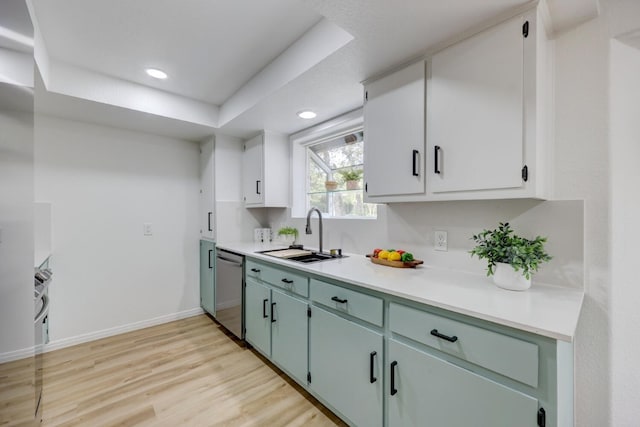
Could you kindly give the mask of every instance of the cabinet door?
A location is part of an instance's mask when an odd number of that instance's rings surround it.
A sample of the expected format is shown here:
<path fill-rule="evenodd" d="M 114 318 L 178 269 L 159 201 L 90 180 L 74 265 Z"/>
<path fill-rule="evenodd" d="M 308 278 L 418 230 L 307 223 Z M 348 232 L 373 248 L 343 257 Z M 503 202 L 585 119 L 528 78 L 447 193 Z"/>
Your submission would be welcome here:
<path fill-rule="evenodd" d="M 495 427 L 536 427 L 538 403 L 535 398 L 514 390 L 401 343 L 390 338 L 388 363 L 388 414 L 390 427 L 400 426 Z"/>
<path fill-rule="evenodd" d="M 425 192 L 425 177 L 424 173 L 425 157 L 425 67 L 424 62 L 419 62 L 370 84 L 365 89 L 366 99 L 364 107 L 364 180 L 366 184 L 366 195 L 370 197 L 375 196 L 417 194 Z"/>
<path fill-rule="evenodd" d="M 522 169 L 524 164 L 523 153 L 523 51 L 522 18 L 518 18 L 492 28 L 435 54 L 431 60 L 431 71 L 428 86 L 427 131 L 427 152 L 431 157 L 428 167 L 429 172 L 427 180 L 429 190 L 433 193 L 514 188 L 523 186 Z"/>
<path fill-rule="evenodd" d="M 264 151 L 263 135 L 259 135 L 245 143 L 245 150 L 243 154 L 243 191 L 246 205 L 258 205 L 264 203 L 264 164 L 263 149 Z"/>
<path fill-rule="evenodd" d="M 215 220 L 214 216 L 215 212 L 214 208 L 215 204 L 214 185 L 214 136 L 200 143 L 200 225 L 201 237 L 213 239 L 215 238 L 214 230 Z"/>
<path fill-rule="evenodd" d="M 300 382 L 305 384 L 308 370 L 308 329 L 307 304 L 281 292 L 273 289 L 271 302 L 273 306 L 272 331 L 272 359 Z"/>
<path fill-rule="evenodd" d="M 245 298 L 245 325 L 246 329 L 245 336 L 246 341 L 251 344 L 262 353 L 270 358 L 271 353 L 271 308 L 270 289 L 265 286 L 255 282 L 251 279 L 246 279 Z"/>
<path fill-rule="evenodd" d="M 382 365 L 383 339 L 382 335 L 317 307 L 313 307 L 310 322 L 310 349 L 309 358 L 311 378 L 310 387 L 354 425 L 363 426 L 381 426 L 383 419 L 383 394 Z"/>
<path fill-rule="evenodd" d="M 215 261 L 215 244 L 212 242 L 200 240 L 200 302 L 203 309 L 212 315 L 215 316 Z"/>

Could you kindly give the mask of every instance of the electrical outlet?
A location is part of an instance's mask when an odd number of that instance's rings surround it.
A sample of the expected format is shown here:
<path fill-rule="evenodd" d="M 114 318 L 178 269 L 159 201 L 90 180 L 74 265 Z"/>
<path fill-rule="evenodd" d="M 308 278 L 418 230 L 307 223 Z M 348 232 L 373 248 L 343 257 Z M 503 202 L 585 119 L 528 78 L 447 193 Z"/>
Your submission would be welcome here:
<path fill-rule="evenodd" d="M 438 251 L 446 251 L 448 250 L 447 239 L 447 232 L 445 231 L 440 231 L 436 230 L 434 234 L 434 249 Z"/>
<path fill-rule="evenodd" d="M 150 223 L 144 223 L 143 226 L 143 233 L 145 236 L 149 236 L 153 235 L 152 224 Z"/>

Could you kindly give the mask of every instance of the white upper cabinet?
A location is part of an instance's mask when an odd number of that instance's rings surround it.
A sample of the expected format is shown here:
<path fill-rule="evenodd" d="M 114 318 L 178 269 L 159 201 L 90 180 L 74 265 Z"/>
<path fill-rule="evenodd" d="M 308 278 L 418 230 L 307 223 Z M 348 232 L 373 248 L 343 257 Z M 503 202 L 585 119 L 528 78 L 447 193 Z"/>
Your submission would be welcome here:
<path fill-rule="evenodd" d="M 493 28 L 444 50 L 432 57 L 429 83 L 427 147 L 433 158 L 429 179 L 429 188 L 433 193 L 519 187 L 523 185 L 520 170 L 524 166 L 523 127 L 523 51 L 522 20 L 518 18 Z"/>
<path fill-rule="evenodd" d="M 364 176 L 366 200 L 372 202 L 381 201 L 386 196 L 425 194 L 425 134 L 424 130 L 425 110 L 425 63 L 420 61 L 390 75 L 365 85 L 364 124 Z"/>
<path fill-rule="evenodd" d="M 199 169 L 200 181 L 200 228 L 201 238 L 215 240 L 215 212 L 214 157 L 215 136 L 210 137 L 200 143 L 200 165 Z"/>
<path fill-rule="evenodd" d="M 543 123 L 545 44 L 544 29 L 538 25 L 537 12 L 533 11 L 491 28 L 435 54 L 431 59 L 428 83 L 427 120 L 427 152 L 431 157 L 427 171 L 427 188 L 430 200 L 458 199 L 513 198 L 524 197 L 545 198 L 545 192 L 542 155 L 546 142 L 543 132 Z"/>
<path fill-rule="evenodd" d="M 246 207 L 287 207 L 289 203 L 290 158 L 289 153 L 289 139 L 284 135 L 265 131 L 259 135 L 245 142 L 243 157 L 243 196 Z"/>
<path fill-rule="evenodd" d="M 524 198 L 546 198 L 550 179 L 547 170 L 547 146 L 552 137 L 546 124 L 552 110 L 548 77 L 551 73 L 547 37 L 539 11 L 533 10 L 451 45 L 427 59 L 426 74 L 424 64 L 420 62 L 365 85 L 364 125 L 365 129 L 365 167 L 366 199 L 370 202 L 384 202 Z"/>

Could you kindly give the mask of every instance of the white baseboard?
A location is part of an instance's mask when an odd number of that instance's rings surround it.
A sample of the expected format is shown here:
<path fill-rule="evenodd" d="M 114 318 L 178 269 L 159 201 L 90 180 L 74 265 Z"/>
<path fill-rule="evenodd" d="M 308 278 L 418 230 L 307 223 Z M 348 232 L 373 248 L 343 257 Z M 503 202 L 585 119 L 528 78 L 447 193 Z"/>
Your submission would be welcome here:
<path fill-rule="evenodd" d="M 18 350 L 2 353 L 0 355 L 0 364 L 29 357 L 33 357 L 35 353 L 35 346 L 30 347 Z"/>
<path fill-rule="evenodd" d="M 47 352 L 56 350 L 116 335 L 161 324 L 194 316 L 199 315 L 204 313 L 201 307 L 196 308 L 174 313 L 142 321 L 89 333 L 63 339 L 52 341 L 44 346 L 44 351 Z"/>

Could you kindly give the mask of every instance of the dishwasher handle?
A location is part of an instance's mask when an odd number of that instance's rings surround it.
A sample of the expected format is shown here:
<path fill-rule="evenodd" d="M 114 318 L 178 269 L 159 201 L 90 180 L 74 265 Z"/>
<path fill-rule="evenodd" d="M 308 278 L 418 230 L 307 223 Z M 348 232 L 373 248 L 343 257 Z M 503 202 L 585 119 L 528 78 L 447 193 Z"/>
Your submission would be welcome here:
<path fill-rule="evenodd" d="M 219 260 L 223 262 L 231 265 L 235 267 L 242 267 L 243 265 L 243 263 L 242 262 L 238 262 L 222 256 L 218 254 L 219 255 L 216 255 L 217 260 Z"/>

